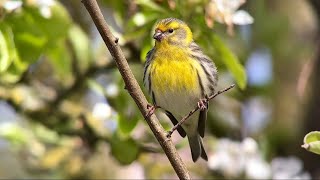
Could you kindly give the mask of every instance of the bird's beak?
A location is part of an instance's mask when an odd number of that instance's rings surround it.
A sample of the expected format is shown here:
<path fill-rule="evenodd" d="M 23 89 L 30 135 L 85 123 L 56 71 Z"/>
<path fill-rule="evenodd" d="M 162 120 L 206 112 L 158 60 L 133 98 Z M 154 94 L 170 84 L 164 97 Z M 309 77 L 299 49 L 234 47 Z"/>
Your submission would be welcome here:
<path fill-rule="evenodd" d="M 154 39 L 160 42 L 163 38 L 164 36 L 163 32 L 159 30 L 156 30 L 155 34 L 153 36 Z"/>

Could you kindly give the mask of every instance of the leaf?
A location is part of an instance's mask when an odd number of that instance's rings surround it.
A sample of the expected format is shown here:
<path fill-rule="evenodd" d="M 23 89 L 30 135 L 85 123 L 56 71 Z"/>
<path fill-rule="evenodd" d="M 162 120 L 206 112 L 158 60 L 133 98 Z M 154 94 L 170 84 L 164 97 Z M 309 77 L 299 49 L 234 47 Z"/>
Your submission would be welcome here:
<path fill-rule="evenodd" d="M 139 148 L 138 146 L 134 140 L 130 138 L 126 139 L 122 139 L 116 134 L 115 133 L 111 140 L 110 145 L 111 143 L 111 152 L 112 154 L 121 164 L 126 165 L 131 163 L 138 158 Z"/>
<path fill-rule="evenodd" d="M 213 36 L 213 47 L 215 48 L 217 55 L 224 63 L 235 79 L 237 84 L 242 90 L 246 88 L 247 82 L 247 78 L 246 73 L 244 68 L 240 63 L 238 59 L 234 54 L 222 41 L 218 36 L 214 35 Z"/>
<path fill-rule="evenodd" d="M 118 92 L 114 97 L 113 95 L 109 96 L 106 92 L 105 89 L 102 89 L 103 93 L 107 98 L 108 102 L 110 105 L 118 114 L 117 116 L 118 124 L 117 132 L 123 136 L 125 137 L 129 136 L 132 131 L 136 126 L 141 117 L 140 111 L 128 92 L 124 89 L 125 85 L 122 78 L 121 77 L 120 73 L 118 71 L 114 70 L 111 77 L 112 78 L 111 82 L 108 83 L 112 84 L 116 84 L 119 88 L 118 87 Z M 131 66 L 132 70 L 132 71 L 136 71 L 135 66 Z M 95 87 L 95 89 L 101 92 L 101 88 L 99 88 Z M 91 87 L 94 88 L 93 84 L 91 84 Z"/>
<path fill-rule="evenodd" d="M 136 105 L 129 94 L 128 94 L 126 90 L 122 89 L 121 89 L 118 96 L 113 98 L 112 100 L 113 102 L 112 103 L 117 111 L 119 115 L 118 116 L 118 121 L 119 127 L 118 129 L 121 134 L 126 136 L 130 134 L 131 132 L 136 126 L 138 122 L 141 117 L 140 112 Z M 120 82 L 120 87 L 124 86 L 123 82 Z"/>
<path fill-rule="evenodd" d="M 30 136 L 29 132 L 21 127 L 14 123 L 2 123 L 0 126 L 0 137 L 7 139 L 7 140 L 16 145 L 23 145 L 27 143 L 30 138 Z"/>
<path fill-rule="evenodd" d="M 11 64 L 12 60 L 9 56 L 9 54 L 8 45 L 6 39 L 8 39 L 4 36 L 8 35 L 4 33 L 7 33 L 0 30 L 0 73 L 4 72 L 5 71 L 6 71 L 10 64 Z"/>
<path fill-rule="evenodd" d="M 59 76 L 64 78 L 64 81 L 70 74 L 71 76 L 71 59 L 68 48 L 67 48 L 65 43 L 63 41 L 59 41 L 61 42 L 57 43 L 56 47 L 53 47 L 49 49 L 47 53 L 51 63 L 52 63 L 56 72 Z"/>
<path fill-rule="evenodd" d="M 68 34 L 69 39 L 73 47 L 77 61 L 77 64 L 82 71 L 84 71 L 89 65 L 90 59 L 91 61 L 91 56 L 90 45 L 89 40 L 87 36 L 82 30 L 79 26 L 75 25 L 71 27 Z"/>
<path fill-rule="evenodd" d="M 137 5 L 139 5 L 146 8 L 146 9 L 156 11 L 160 13 L 164 13 L 168 14 L 168 12 L 163 8 L 152 1 L 150 0 L 138 0 L 136 1 Z"/>
<path fill-rule="evenodd" d="M 68 30 L 71 26 L 72 21 L 66 9 L 57 1 L 55 1 L 54 5 L 50 7 L 51 13 L 51 17 L 47 18 L 43 17 L 38 8 L 39 7 L 33 7 L 28 6 L 24 8 L 25 12 L 29 14 L 33 19 L 37 29 L 42 33 L 50 40 L 49 43 L 53 43 L 54 45 L 54 42 L 60 40 L 60 38 L 65 38 L 68 34 Z"/>
<path fill-rule="evenodd" d="M 19 14 L 12 14 L 5 19 L 6 23 L 9 24 L 12 29 L 12 31 L 14 35 L 14 42 L 16 50 L 20 58 L 25 62 L 32 63 L 36 61 L 40 55 L 43 50 L 45 45 L 47 42 L 47 40 L 44 34 L 38 27 L 38 22 L 31 14 L 26 11 L 23 11 Z"/>
<path fill-rule="evenodd" d="M 41 160 L 40 163 L 44 168 L 51 169 L 57 168 L 60 164 L 64 160 L 69 156 L 72 151 L 71 147 L 63 146 L 62 147 L 58 147 L 48 150 Z"/>
<path fill-rule="evenodd" d="M 320 131 L 313 131 L 309 133 L 304 137 L 304 145 L 303 143 L 302 147 L 311 152 L 318 154 L 320 154 Z"/>
<path fill-rule="evenodd" d="M 122 135 L 129 135 L 131 132 L 136 126 L 140 118 L 135 112 L 139 112 L 140 111 L 136 108 L 130 105 L 131 106 L 126 108 L 132 109 L 134 110 L 128 110 L 132 112 L 127 112 L 121 111 L 123 112 L 118 112 L 119 114 L 118 122 L 119 124 L 119 129 L 121 133 L 125 133 Z"/>
<path fill-rule="evenodd" d="M 49 47 L 54 47 L 57 45 L 56 42 L 67 36 L 69 27 L 71 23 L 71 19 L 68 14 L 64 7 L 57 1 L 54 6 L 51 7 L 52 16 L 49 18 L 44 18 L 37 7 L 29 6 L 24 6 L 20 13 L 12 13 L 5 17 L 4 22 L 8 24 L 12 29 L 14 36 L 14 42 L 16 49 L 17 53 L 23 62 L 33 63 L 38 60 L 39 56 Z"/>

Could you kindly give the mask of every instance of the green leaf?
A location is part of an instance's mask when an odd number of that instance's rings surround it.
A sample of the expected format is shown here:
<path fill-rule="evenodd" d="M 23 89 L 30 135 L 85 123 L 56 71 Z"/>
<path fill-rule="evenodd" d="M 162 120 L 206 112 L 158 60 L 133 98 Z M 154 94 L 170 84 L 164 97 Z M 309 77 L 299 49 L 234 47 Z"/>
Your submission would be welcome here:
<path fill-rule="evenodd" d="M 304 137 L 304 145 L 303 143 L 302 147 L 311 152 L 318 154 L 320 154 L 320 131 L 313 131 L 309 133 Z"/>
<path fill-rule="evenodd" d="M 21 61 L 21 60 L 18 55 L 16 47 L 14 42 L 14 38 L 15 36 L 12 31 L 12 28 L 5 23 L 1 23 L 0 26 L 0 71 L 1 75 L 0 77 L 0 81 L 4 83 L 13 83 L 20 79 L 20 75 L 26 70 L 28 64 Z"/>
<path fill-rule="evenodd" d="M 64 78 L 64 79 L 69 75 L 71 75 L 71 59 L 68 48 L 67 48 L 65 43 L 63 42 L 65 41 L 61 41 L 58 43 L 56 43 L 56 47 L 54 49 L 53 47 L 48 50 L 47 54 L 50 59 L 50 61 L 53 65 L 56 72 L 59 76 Z"/>
<path fill-rule="evenodd" d="M 134 140 L 130 138 L 126 139 L 122 139 L 116 134 L 115 133 L 111 140 L 110 145 L 111 143 L 111 152 L 112 154 L 121 164 L 126 165 L 131 163 L 138 158 L 139 148 L 138 146 Z"/>
<path fill-rule="evenodd" d="M 12 29 L 14 36 L 14 41 L 18 54 L 22 61 L 30 63 L 34 63 L 45 50 L 49 47 L 56 46 L 56 42 L 67 36 L 69 27 L 71 23 L 71 19 L 68 14 L 64 7 L 57 1 L 51 8 L 52 17 L 46 18 L 41 15 L 39 10 L 37 7 L 29 6 L 24 6 L 20 13 L 12 13 L 5 17 L 5 23 L 9 24 Z"/>
<path fill-rule="evenodd" d="M 129 108 L 120 112 L 118 112 L 119 114 L 119 120 L 118 118 L 119 128 L 120 132 L 124 134 L 122 135 L 129 135 L 131 132 L 136 126 L 140 118 L 140 116 L 138 116 L 136 112 L 139 112 L 139 110 L 131 105 L 130 106 L 126 108 Z M 124 107 L 123 109 L 125 109 Z M 128 112 L 125 112 L 126 111 Z"/>
<path fill-rule="evenodd" d="M 111 102 L 110 102 L 117 111 L 119 115 L 118 116 L 118 122 L 119 126 L 118 130 L 121 134 L 125 136 L 129 135 L 134 128 L 135 128 L 138 122 L 141 117 L 140 112 L 136 105 L 129 94 L 128 94 L 126 90 L 122 89 L 121 89 L 118 96 L 108 100 L 113 101 Z M 120 87 L 124 87 L 124 85 L 121 81 L 120 86 Z"/>
<path fill-rule="evenodd" d="M 38 8 L 38 7 L 29 6 L 24 9 L 26 13 L 28 13 L 33 19 L 37 29 L 42 33 L 50 40 L 49 43 L 53 42 L 54 43 L 55 41 L 65 37 L 68 35 L 68 30 L 71 26 L 72 21 L 66 9 L 57 1 L 55 1 L 54 5 L 50 7 L 51 12 L 51 16 L 48 18 L 43 17 L 43 16 Z"/>
<path fill-rule="evenodd" d="M 39 28 L 37 19 L 33 18 L 35 17 L 27 11 L 23 10 L 21 13 L 17 14 L 10 14 L 5 20 L 7 24 L 10 24 L 10 26 L 14 35 L 14 42 L 16 49 L 17 52 L 20 58 L 25 62 L 32 63 L 36 61 L 40 55 L 43 50 L 46 43 L 48 42 L 46 37 L 44 33 Z"/>
<path fill-rule="evenodd" d="M 22 145 L 27 143 L 29 138 L 30 138 L 30 134 L 26 130 L 14 123 L 2 123 L 0 127 L 0 137 L 2 137 L 6 139 L 12 143 L 16 145 Z"/>
<path fill-rule="evenodd" d="M 150 0 L 136 0 L 137 5 L 139 5 L 146 8 L 146 9 L 156 11 L 160 13 L 164 13 L 168 14 L 168 12 L 163 8 L 152 1 Z"/>
<path fill-rule="evenodd" d="M 238 59 L 234 54 L 223 42 L 218 36 L 214 35 L 213 36 L 213 47 L 215 48 L 217 55 L 224 63 L 235 79 L 237 84 L 241 89 L 245 89 L 247 84 L 247 78 L 246 73 L 244 68 L 240 63 Z"/>
<path fill-rule="evenodd" d="M 10 64 L 11 64 L 12 60 L 9 56 L 9 51 L 7 41 L 5 36 L 7 36 L 6 32 L 0 30 L 0 73 L 4 72 L 5 71 L 6 71 Z"/>
<path fill-rule="evenodd" d="M 78 60 L 77 64 L 82 71 L 84 71 L 89 65 L 90 59 L 91 61 L 91 56 L 90 45 L 89 40 L 87 36 L 82 30 L 79 26 L 75 25 L 71 27 L 68 34 L 69 39 L 73 47 L 74 52 L 77 60 Z"/>

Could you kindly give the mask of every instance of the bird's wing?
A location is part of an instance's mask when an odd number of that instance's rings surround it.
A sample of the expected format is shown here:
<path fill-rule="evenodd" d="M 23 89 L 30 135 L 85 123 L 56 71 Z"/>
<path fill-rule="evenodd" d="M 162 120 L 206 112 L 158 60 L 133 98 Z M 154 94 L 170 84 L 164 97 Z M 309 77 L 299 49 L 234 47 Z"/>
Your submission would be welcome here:
<path fill-rule="evenodd" d="M 198 74 L 199 82 L 202 89 L 202 91 L 204 91 L 202 96 L 209 96 L 213 94 L 217 85 L 218 78 L 217 73 L 217 69 L 213 62 L 209 57 L 205 55 L 199 46 L 194 42 L 192 42 L 189 48 L 191 53 L 192 58 L 198 61 L 206 76 L 204 77 L 200 77 L 198 72 Z M 207 120 L 207 116 L 208 102 L 207 105 L 207 109 L 203 111 L 200 111 L 198 125 L 198 132 L 202 138 L 203 137 L 204 137 L 206 118 Z"/>
<path fill-rule="evenodd" d="M 147 53 L 146 57 L 146 61 L 144 67 L 144 72 L 143 79 L 144 85 L 147 89 L 149 94 L 152 94 L 151 89 L 151 83 L 150 72 L 148 70 L 150 65 L 152 61 L 153 51 L 154 53 L 154 48 L 152 49 Z"/>
<path fill-rule="evenodd" d="M 215 89 L 217 85 L 218 78 L 218 74 L 217 69 L 214 63 L 208 56 L 204 54 L 200 47 L 194 42 L 192 42 L 190 46 L 191 54 L 192 58 L 198 61 L 200 64 L 205 73 L 207 78 L 208 84 L 203 84 L 206 86 L 208 86 L 209 90 L 206 95 L 210 96 L 211 95 L 215 92 Z"/>
<path fill-rule="evenodd" d="M 150 94 L 154 105 L 156 105 L 156 101 L 155 96 L 152 90 L 151 89 L 151 78 L 150 74 L 149 67 L 152 61 L 153 51 L 154 53 L 154 48 L 152 49 L 147 53 L 146 57 L 146 61 L 144 66 L 144 70 L 143 81 L 144 85 L 146 88 L 149 94 Z"/>

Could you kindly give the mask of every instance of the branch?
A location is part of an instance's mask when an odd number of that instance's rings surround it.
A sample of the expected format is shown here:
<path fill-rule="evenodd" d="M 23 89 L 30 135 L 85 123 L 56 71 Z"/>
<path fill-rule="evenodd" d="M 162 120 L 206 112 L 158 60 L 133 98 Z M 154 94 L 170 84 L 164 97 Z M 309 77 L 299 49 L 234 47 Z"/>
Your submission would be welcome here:
<path fill-rule="evenodd" d="M 188 115 L 187 115 L 179 121 L 179 123 L 177 124 L 168 132 L 167 137 L 171 137 L 172 133 L 188 119 L 189 119 L 189 117 L 193 115 L 195 112 L 199 110 L 199 106 L 197 105 L 193 110 L 188 113 Z M 210 96 L 205 99 L 206 101 L 207 102 L 211 100 L 217 96 L 231 89 L 236 86 L 233 84 L 227 88 L 224 89 L 219 91 L 216 93 Z"/>
<path fill-rule="evenodd" d="M 179 178 L 182 179 L 191 179 L 188 171 L 180 156 L 179 156 L 171 139 L 166 137 L 166 132 L 160 124 L 159 121 L 155 115 L 147 116 L 146 115 L 148 112 L 147 105 L 148 103 L 130 69 L 127 61 L 120 48 L 117 43 L 119 39 L 114 37 L 104 19 L 96 0 L 82 0 L 82 2 L 91 16 L 98 30 L 115 61 L 125 83 L 126 88 L 132 97 L 139 108 L 142 114 L 145 118 L 150 128 L 157 139 L 169 160 Z"/>

